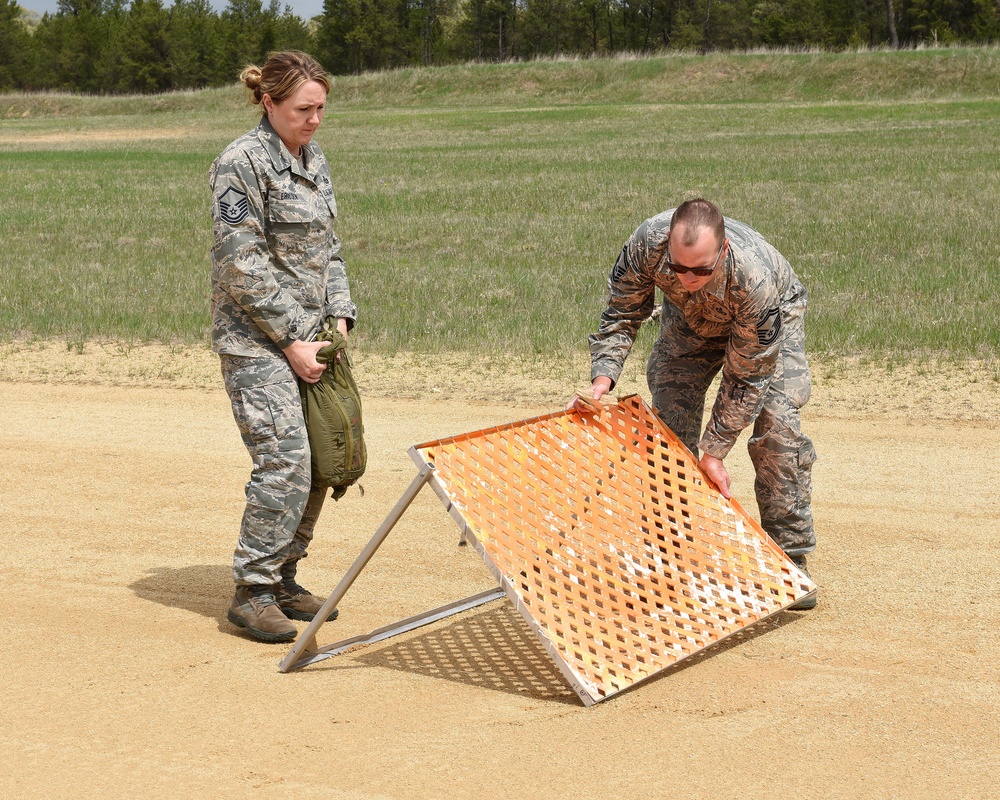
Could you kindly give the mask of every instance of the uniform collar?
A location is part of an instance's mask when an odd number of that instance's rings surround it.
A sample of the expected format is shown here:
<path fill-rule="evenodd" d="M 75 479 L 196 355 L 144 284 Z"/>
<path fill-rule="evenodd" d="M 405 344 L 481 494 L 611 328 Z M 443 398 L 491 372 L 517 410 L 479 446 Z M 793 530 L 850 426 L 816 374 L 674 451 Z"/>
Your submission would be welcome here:
<path fill-rule="evenodd" d="M 735 254 L 731 238 L 725 260 L 716 269 L 709 282 L 698 291 L 714 296 L 720 300 L 724 299 L 727 287 L 730 281 L 729 279 L 735 264 Z"/>
<path fill-rule="evenodd" d="M 312 141 L 302 146 L 301 150 L 303 157 L 301 161 L 294 158 L 269 121 L 266 115 L 263 115 L 257 129 L 257 136 L 272 162 L 276 171 L 289 169 L 295 174 L 312 179 L 312 173 L 303 165 L 307 164 L 311 166 L 315 163 L 317 147 Z"/>

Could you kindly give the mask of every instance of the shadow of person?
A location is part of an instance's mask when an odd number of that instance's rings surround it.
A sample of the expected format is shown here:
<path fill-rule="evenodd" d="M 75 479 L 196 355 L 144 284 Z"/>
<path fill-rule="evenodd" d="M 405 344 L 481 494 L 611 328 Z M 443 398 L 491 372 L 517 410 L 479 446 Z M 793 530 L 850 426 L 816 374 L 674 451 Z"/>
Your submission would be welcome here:
<path fill-rule="evenodd" d="M 140 598 L 163 605 L 193 612 L 218 621 L 221 628 L 232 628 L 225 618 L 234 589 L 231 568 L 227 565 L 217 564 L 213 565 L 193 565 L 179 568 L 159 567 L 148 570 L 146 575 L 129 584 L 129 588 Z"/>
<path fill-rule="evenodd" d="M 582 703 L 524 621 L 506 601 L 489 604 L 465 617 L 422 634 L 378 648 L 361 651 L 353 660 L 366 665 L 394 669 L 512 694 L 522 697 L 573 704 Z"/>

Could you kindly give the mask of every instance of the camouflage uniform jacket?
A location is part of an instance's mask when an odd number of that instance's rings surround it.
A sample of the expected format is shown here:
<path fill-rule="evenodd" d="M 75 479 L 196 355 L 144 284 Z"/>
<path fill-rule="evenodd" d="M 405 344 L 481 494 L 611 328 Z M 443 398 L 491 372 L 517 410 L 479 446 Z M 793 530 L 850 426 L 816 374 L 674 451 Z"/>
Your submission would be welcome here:
<path fill-rule="evenodd" d="M 806 291 L 786 259 L 756 231 L 740 221 L 725 218 L 725 230 L 730 242 L 729 252 L 708 283 L 693 293 L 688 292 L 664 263 L 672 209 L 644 221 L 626 243 L 610 275 L 608 308 L 602 314 L 598 332 L 589 338 L 592 361 L 592 379 L 602 375 L 617 381 L 641 324 L 653 312 L 655 288 L 662 290 L 665 302 L 674 305 L 697 338 L 718 340 L 725 351 L 720 389 L 698 449 L 724 459 L 742 431 L 756 419 L 777 366 L 785 321 L 802 318 L 806 302 Z M 675 314 L 665 315 L 661 338 L 675 335 L 666 327 Z"/>
<path fill-rule="evenodd" d="M 297 339 L 311 341 L 326 315 L 346 318 L 350 327 L 358 314 L 351 297 L 345 266 L 339 255 L 340 242 L 333 229 L 336 205 L 327 162 L 319 146 L 313 142 L 302 147 L 302 162 L 294 159 L 265 116 L 256 128 L 230 144 L 214 162 L 209 173 L 213 195 L 212 214 L 214 236 L 211 305 L 213 350 L 224 354 L 255 357 L 281 356 L 280 351 Z"/>

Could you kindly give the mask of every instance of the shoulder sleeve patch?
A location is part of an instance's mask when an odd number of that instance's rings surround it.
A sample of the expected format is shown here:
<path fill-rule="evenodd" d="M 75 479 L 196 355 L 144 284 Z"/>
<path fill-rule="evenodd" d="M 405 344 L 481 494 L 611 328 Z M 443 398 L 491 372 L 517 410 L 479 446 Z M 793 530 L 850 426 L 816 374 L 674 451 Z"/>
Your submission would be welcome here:
<path fill-rule="evenodd" d="M 777 340 L 781 330 L 781 321 L 780 310 L 777 306 L 764 311 L 757 323 L 756 327 L 757 337 L 759 345 L 766 347 L 771 345 Z"/>
<path fill-rule="evenodd" d="M 219 213 L 222 220 L 227 223 L 235 225 L 247 218 L 249 211 L 247 194 L 231 186 L 218 198 Z"/>
<path fill-rule="evenodd" d="M 630 261 L 628 255 L 628 248 L 627 245 L 623 249 L 611 273 L 610 277 L 612 283 L 617 283 L 626 275 L 630 268 Z"/>

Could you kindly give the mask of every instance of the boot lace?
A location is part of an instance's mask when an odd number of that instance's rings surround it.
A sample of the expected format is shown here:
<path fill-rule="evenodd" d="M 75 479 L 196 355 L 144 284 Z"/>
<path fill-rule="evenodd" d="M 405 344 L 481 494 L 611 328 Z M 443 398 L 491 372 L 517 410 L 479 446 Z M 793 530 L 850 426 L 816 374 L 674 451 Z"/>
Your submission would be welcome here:
<path fill-rule="evenodd" d="M 261 608 L 271 605 L 278 604 L 271 587 L 261 587 L 259 588 L 251 588 L 247 591 Z"/>
<path fill-rule="evenodd" d="M 281 579 L 280 591 L 290 597 L 293 597 L 304 594 L 310 594 L 307 589 L 298 584 L 294 578 L 287 577 Z"/>

